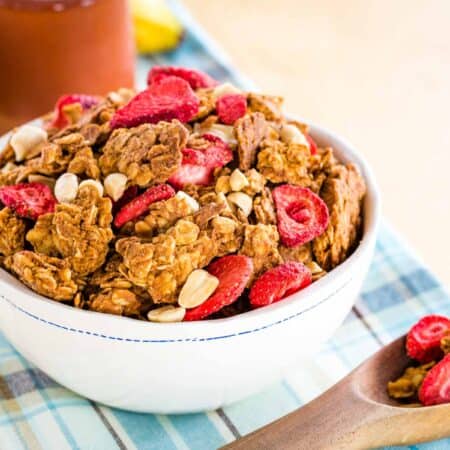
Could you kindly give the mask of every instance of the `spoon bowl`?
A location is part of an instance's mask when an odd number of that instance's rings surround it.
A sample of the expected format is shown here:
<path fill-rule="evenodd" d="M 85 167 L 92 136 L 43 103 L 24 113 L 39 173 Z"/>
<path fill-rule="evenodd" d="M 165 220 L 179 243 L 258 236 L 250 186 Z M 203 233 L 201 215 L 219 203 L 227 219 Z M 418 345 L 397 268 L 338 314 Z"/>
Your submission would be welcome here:
<path fill-rule="evenodd" d="M 358 387 L 361 396 L 365 396 L 368 400 L 384 405 L 403 408 L 396 400 L 388 396 L 386 387 L 388 382 L 399 378 L 411 362 L 405 351 L 405 336 L 402 336 L 385 347 L 358 367 L 353 373 L 353 381 Z"/>
<path fill-rule="evenodd" d="M 409 408 L 401 405 L 387 395 L 387 382 L 398 378 L 410 362 L 405 351 L 405 335 L 383 348 L 335 385 L 323 394 L 303 407 L 276 421 L 224 447 L 227 450 L 268 450 L 272 449 L 295 450 L 306 448 L 310 450 L 334 450 L 365 449 L 393 445 L 406 445 L 438 439 L 450 436 L 450 403 L 426 407 Z"/>

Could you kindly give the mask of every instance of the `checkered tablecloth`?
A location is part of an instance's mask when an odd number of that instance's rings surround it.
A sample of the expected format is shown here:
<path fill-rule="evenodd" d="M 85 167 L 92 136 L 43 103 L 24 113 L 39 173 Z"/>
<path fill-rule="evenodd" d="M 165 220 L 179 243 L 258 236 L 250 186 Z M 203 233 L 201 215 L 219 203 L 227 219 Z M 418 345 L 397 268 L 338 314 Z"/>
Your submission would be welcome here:
<path fill-rule="evenodd" d="M 215 449 L 289 412 L 314 398 L 345 375 L 369 355 L 407 330 L 419 317 L 432 312 L 450 315 L 450 298 L 441 284 L 385 223 L 381 228 L 372 265 L 358 301 L 343 325 L 321 352 L 300 367 L 292 369 L 282 381 L 259 394 L 226 408 L 199 414 L 170 416 L 131 413 L 113 409 L 93 403 L 65 389 L 30 364 L 14 350 L 0 333 L 0 450 L 34 449 L 55 450 L 75 449 L 110 450 L 118 449 L 163 450 L 175 449 L 206 450 Z M 142 85 L 149 66 L 153 64 L 172 64 L 196 67 L 206 71 L 217 79 L 229 80 L 238 85 L 249 86 L 249 82 L 235 71 L 221 51 L 196 25 L 179 3 L 172 2 L 188 29 L 184 42 L 176 52 L 146 59 L 140 59 L 137 65 L 138 83 Z M 432 449 L 450 448 L 450 439 L 409 448 Z"/>

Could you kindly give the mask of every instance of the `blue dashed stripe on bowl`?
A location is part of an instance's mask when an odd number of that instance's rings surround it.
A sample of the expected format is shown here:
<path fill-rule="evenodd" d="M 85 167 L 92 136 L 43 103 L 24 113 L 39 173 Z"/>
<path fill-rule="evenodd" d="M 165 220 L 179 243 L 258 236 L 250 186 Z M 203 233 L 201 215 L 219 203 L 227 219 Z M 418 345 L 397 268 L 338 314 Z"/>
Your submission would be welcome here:
<path fill-rule="evenodd" d="M 191 338 L 169 339 L 136 339 L 113 336 L 103 334 L 95 332 L 69 327 L 47 320 L 29 312 L 20 307 L 2 294 L 0 294 L 0 298 L 4 300 L 17 310 L 33 319 L 54 327 L 75 333 L 111 340 L 136 343 L 169 343 L 192 342 L 200 342 L 211 341 L 230 338 L 250 334 L 261 331 L 286 322 L 295 318 L 311 310 L 327 301 L 347 286 L 352 281 L 352 277 L 349 280 L 324 299 L 306 309 L 279 320 L 260 327 L 231 334 L 199 338 L 197 337 Z"/>

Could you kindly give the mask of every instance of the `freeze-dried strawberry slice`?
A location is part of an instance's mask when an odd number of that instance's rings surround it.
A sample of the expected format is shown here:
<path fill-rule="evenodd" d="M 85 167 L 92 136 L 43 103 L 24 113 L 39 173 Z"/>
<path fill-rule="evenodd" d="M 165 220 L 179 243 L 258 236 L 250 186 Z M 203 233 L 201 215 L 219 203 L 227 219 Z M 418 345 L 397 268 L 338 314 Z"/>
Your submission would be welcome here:
<path fill-rule="evenodd" d="M 448 354 L 438 363 L 433 367 L 430 370 L 425 377 L 419 390 L 418 395 L 420 401 L 423 405 L 428 406 L 446 403 L 450 403 L 450 354 Z"/>
<path fill-rule="evenodd" d="M 147 189 L 144 193 L 136 197 L 120 209 L 120 211 L 115 215 L 114 224 L 118 229 L 127 222 L 137 218 L 146 212 L 151 204 L 155 202 L 165 200 L 175 195 L 175 192 L 172 187 L 166 184 L 161 184 Z"/>
<path fill-rule="evenodd" d="M 160 121 L 170 121 L 175 118 L 184 123 L 187 122 L 197 114 L 200 102 L 198 98 L 187 82 L 179 77 L 169 76 L 156 83 L 152 83 L 149 88 L 135 96 L 128 104 L 116 111 L 110 123 L 112 129 L 123 127 L 130 127 L 137 126 L 143 123 L 156 123 Z"/>
<path fill-rule="evenodd" d="M 256 280 L 251 288 L 249 296 L 250 302 L 254 307 L 259 307 L 268 305 L 278 301 L 303 288 L 311 284 L 312 280 L 312 275 L 310 270 L 301 263 L 292 261 L 282 264 L 267 271 Z"/>
<path fill-rule="evenodd" d="M 218 168 L 222 167 L 232 161 L 233 157 L 233 153 L 231 149 L 226 145 L 218 145 L 214 144 L 209 147 L 204 151 L 205 159 L 206 166 L 212 168 Z"/>
<path fill-rule="evenodd" d="M 78 94 L 68 94 L 60 97 L 57 101 L 55 107 L 54 113 L 54 117 L 50 125 L 51 127 L 60 128 L 65 127 L 69 123 L 67 118 L 63 110 L 65 106 L 76 103 L 80 103 L 84 111 L 99 103 L 99 98 L 90 95 Z"/>
<path fill-rule="evenodd" d="M 310 151 L 311 155 L 316 155 L 318 150 L 317 145 L 313 139 L 309 134 L 305 134 L 305 135 L 310 147 Z"/>
<path fill-rule="evenodd" d="M 272 193 L 276 208 L 277 222 L 278 229 L 282 242 L 288 247 L 292 247 L 301 245 L 310 241 L 324 232 L 328 225 L 329 219 L 329 214 L 327 206 L 323 200 L 309 189 L 288 184 L 284 184 L 275 188 Z"/>
<path fill-rule="evenodd" d="M 213 181 L 213 172 L 215 168 L 223 167 L 233 159 L 233 153 L 230 147 L 219 138 L 213 136 L 203 135 L 205 139 L 211 142 L 211 145 L 205 149 L 184 148 L 182 151 L 183 157 L 181 167 L 169 178 L 168 182 L 178 189 L 180 189 L 187 184 L 202 185 L 210 185 Z"/>
<path fill-rule="evenodd" d="M 220 121 L 224 124 L 231 125 L 240 118 L 245 115 L 247 106 L 247 101 L 245 96 L 241 94 L 228 94 L 220 97 L 216 102 L 216 110 Z"/>
<path fill-rule="evenodd" d="M 182 150 L 183 156 L 183 164 L 189 164 L 202 165 L 209 168 L 217 168 L 222 167 L 230 162 L 233 158 L 233 152 L 229 146 L 219 139 L 218 141 L 213 142 L 210 146 L 205 149 L 198 149 L 186 148 Z"/>
<path fill-rule="evenodd" d="M 221 138 L 215 135 L 208 133 L 204 133 L 206 134 L 202 134 L 202 138 L 216 144 L 227 145 Z"/>
<path fill-rule="evenodd" d="M 443 354 L 440 345 L 441 340 L 450 328 L 450 320 L 444 316 L 436 315 L 428 315 L 419 320 L 411 329 L 408 334 L 406 340 L 406 348 L 408 356 L 422 363 L 426 363 L 431 361 L 440 359 Z"/>
<path fill-rule="evenodd" d="M 184 148 L 183 150 L 182 148 L 182 164 L 189 164 L 194 165 L 207 166 L 206 161 L 205 152 L 199 149 L 188 148 Z"/>
<path fill-rule="evenodd" d="M 169 76 L 175 76 L 181 78 L 187 82 L 193 89 L 213 87 L 219 84 L 219 83 L 207 74 L 197 70 L 180 67 L 170 66 L 165 67 L 161 66 L 155 66 L 149 72 L 147 80 L 148 85 L 160 82 L 163 79 Z"/>
<path fill-rule="evenodd" d="M 191 321 L 203 319 L 220 310 L 224 307 L 231 304 L 236 301 L 243 292 L 253 272 L 253 263 L 250 257 L 240 255 L 228 255 L 218 259 L 207 267 L 207 271 L 219 279 L 219 284 L 214 293 L 202 304 L 194 308 L 187 310 L 183 321 Z"/>
<path fill-rule="evenodd" d="M 208 133 L 203 135 L 202 134 L 202 138 L 212 143 L 213 145 L 209 147 L 206 152 L 207 154 L 208 165 L 215 168 L 218 167 L 222 167 L 227 164 L 233 160 L 233 152 L 228 144 L 218 137 Z"/>
<path fill-rule="evenodd" d="M 177 189 L 182 189 L 186 185 L 190 184 L 197 185 L 210 185 L 213 181 L 213 169 L 202 165 L 190 164 L 185 164 L 183 163 L 176 173 L 169 178 L 168 182 Z"/>
<path fill-rule="evenodd" d="M 54 212 L 55 208 L 57 202 L 50 188 L 45 184 L 34 182 L 36 183 L 23 183 L 10 186 L 5 186 L 0 188 L 0 201 L 6 206 L 12 209 L 19 216 L 35 220 L 40 216 L 47 213 Z"/>

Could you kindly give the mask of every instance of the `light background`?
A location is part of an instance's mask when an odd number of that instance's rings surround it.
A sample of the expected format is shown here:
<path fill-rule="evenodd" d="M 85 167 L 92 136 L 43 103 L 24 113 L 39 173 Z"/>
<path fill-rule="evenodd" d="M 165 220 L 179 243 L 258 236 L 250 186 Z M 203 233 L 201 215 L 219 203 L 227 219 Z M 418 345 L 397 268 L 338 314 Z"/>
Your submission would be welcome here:
<path fill-rule="evenodd" d="M 285 96 L 286 110 L 330 128 L 352 141 L 372 164 L 382 191 L 384 213 L 441 279 L 450 287 L 450 2 L 446 0 L 301 0 L 229 0 L 225 1 L 185 0 L 192 13 L 213 37 L 223 46 L 239 69 L 255 81 L 263 91 Z"/>

